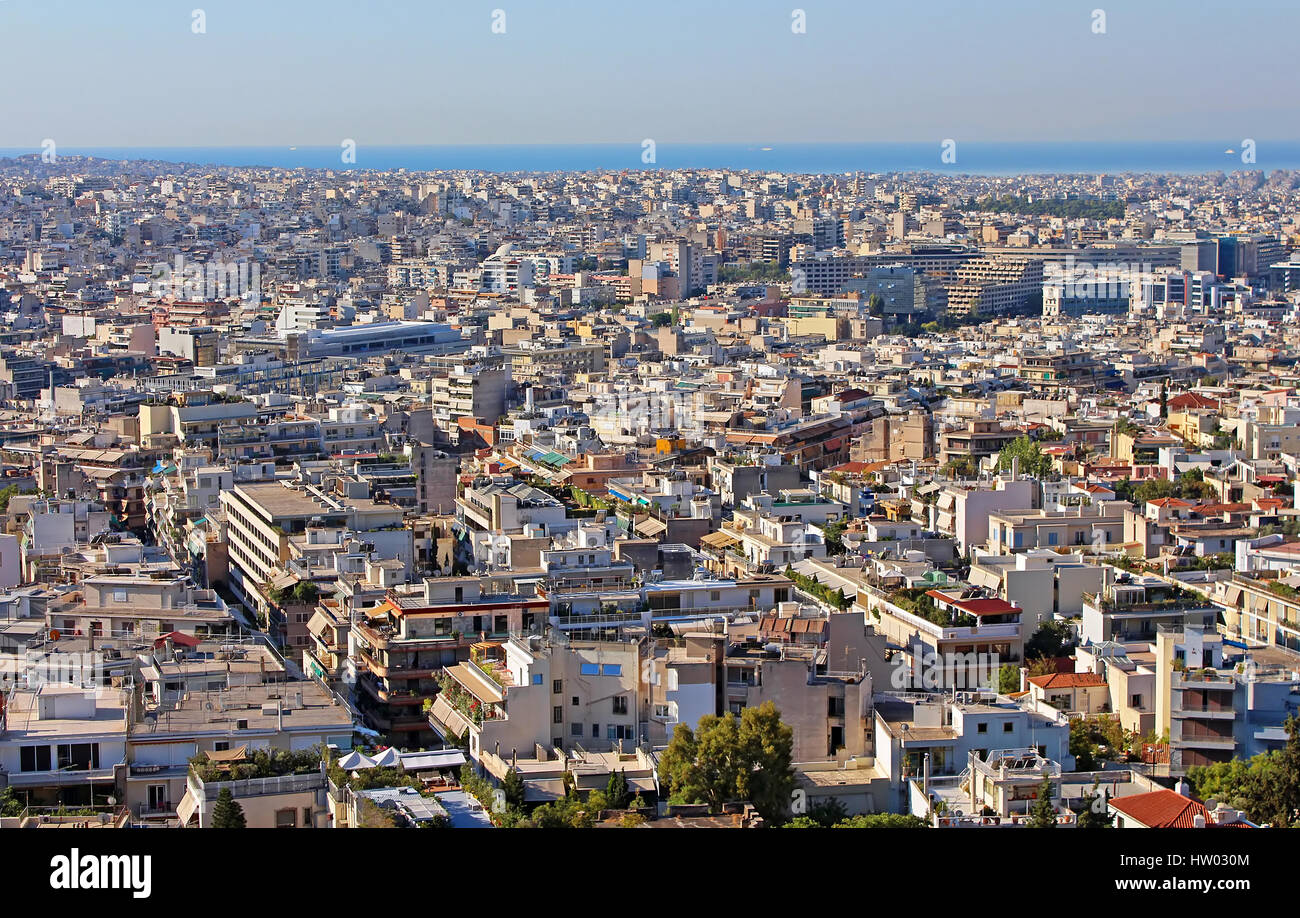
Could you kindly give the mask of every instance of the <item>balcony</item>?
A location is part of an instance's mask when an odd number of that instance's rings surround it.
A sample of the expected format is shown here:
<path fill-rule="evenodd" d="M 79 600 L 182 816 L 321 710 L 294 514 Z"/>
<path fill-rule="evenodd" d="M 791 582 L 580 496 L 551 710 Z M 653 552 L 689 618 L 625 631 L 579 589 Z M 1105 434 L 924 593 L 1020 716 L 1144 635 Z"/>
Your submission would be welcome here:
<path fill-rule="evenodd" d="M 1235 738 L 1231 735 L 1226 736 L 1207 732 L 1203 733 L 1195 732 L 1189 733 L 1185 731 L 1176 736 L 1171 736 L 1171 745 L 1175 747 L 1195 747 L 1225 750 L 1231 750 L 1235 748 Z"/>
<path fill-rule="evenodd" d="M 1175 690 L 1184 689 L 1194 690 L 1198 689 L 1235 691 L 1237 683 L 1233 676 L 1220 674 L 1216 671 L 1207 671 L 1173 672 L 1171 682 L 1171 688 Z"/>

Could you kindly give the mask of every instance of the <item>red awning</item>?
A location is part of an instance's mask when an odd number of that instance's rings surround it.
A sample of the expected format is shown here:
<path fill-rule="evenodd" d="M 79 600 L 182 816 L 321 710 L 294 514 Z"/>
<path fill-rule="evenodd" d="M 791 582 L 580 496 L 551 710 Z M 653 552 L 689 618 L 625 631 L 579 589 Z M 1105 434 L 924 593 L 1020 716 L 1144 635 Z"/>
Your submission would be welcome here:
<path fill-rule="evenodd" d="M 154 648 L 160 648 L 170 639 L 173 644 L 193 648 L 197 648 L 201 642 L 196 636 L 177 631 L 172 631 L 156 639 L 154 643 Z"/>

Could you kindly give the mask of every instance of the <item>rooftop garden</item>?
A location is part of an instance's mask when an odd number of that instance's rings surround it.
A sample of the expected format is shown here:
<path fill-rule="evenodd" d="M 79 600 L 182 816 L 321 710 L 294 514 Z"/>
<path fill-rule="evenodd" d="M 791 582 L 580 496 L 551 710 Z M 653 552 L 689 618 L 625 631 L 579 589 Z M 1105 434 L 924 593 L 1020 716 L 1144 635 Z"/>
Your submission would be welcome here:
<path fill-rule="evenodd" d="M 837 589 L 821 583 L 814 578 L 797 573 L 792 567 L 787 566 L 784 574 L 793 581 L 800 590 L 814 597 L 822 602 L 841 610 L 847 610 L 853 601 L 844 595 Z"/>
<path fill-rule="evenodd" d="M 198 778 L 205 783 L 211 782 L 232 781 L 309 774 L 319 771 L 321 762 L 320 747 L 294 752 L 280 750 L 255 750 L 248 752 L 242 760 L 226 762 L 212 760 L 207 753 L 202 753 L 189 759 L 190 766 Z"/>
<path fill-rule="evenodd" d="M 928 596 L 926 588 L 905 588 L 889 595 L 888 600 L 895 605 L 942 628 L 959 627 L 976 627 L 979 623 L 978 617 L 968 614 L 940 609 L 935 603 L 932 597 Z"/>

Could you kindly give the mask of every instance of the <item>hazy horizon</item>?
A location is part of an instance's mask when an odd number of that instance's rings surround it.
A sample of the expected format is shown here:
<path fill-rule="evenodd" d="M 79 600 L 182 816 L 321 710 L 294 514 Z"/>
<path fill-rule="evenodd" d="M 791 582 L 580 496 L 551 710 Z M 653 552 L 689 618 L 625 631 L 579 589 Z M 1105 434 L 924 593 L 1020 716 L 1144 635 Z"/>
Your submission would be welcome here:
<path fill-rule="evenodd" d="M 493 0 L 485 4 L 432 5 L 390 0 L 360 6 L 340 0 L 289 0 L 269 6 L 246 0 L 179 6 L 158 0 L 92 5 L 65 0 L 0 1 L 0 27 L 12 40 L 5 52 L 9 70 L 32 78 L 6 81 L 0 92 L 5 118 L 0 148 L 37 148 L 48 137 L 63 147 L 170 147 L 331 146 L 350 138 L 362 146 L 407 146 L 659 143 L 920 143 L 952 138 L 961 143 L 1153 142 L 1172 135 L 1233 146 L 1299 120 L 1300 82 L 1290 55 L 1297 10 L 1281 0 L 1255 0 L 1215 9 L 1166 0 L 1105 6 L 1105 33 L 1094 32 L 1093 4 L 1045 7 L 1030 0 L 1010 0 L 993 8 L 950 0 L 880 9 L 848 2 L 744 3 L 668 0 L 650 8 L 555 0 Z M 191 5 L 203 9 L 203 32 L 195 34 Z M 805 32 L 792 31 L 794 10 L 802 9 Z M 497 9 L 505 32 L 492 31 Z"/>

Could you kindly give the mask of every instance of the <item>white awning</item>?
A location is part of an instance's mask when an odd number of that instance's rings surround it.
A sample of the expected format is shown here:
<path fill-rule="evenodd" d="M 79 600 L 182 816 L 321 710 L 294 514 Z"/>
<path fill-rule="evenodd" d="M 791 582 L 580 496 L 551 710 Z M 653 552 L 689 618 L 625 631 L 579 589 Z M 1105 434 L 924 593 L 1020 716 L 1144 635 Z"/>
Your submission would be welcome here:
<path fill-rule="evenodd" d="M 466 763 L 465 753 L 457 749 L 443 750 L 410 752 L 401 754 L 402 767 L 409 772 L 427 771 L 458 767 Z"/>
<path fill-rule="evenodd" d="M 339 767 L 347 771 L 359 769 L 372 768 L 376 764 L 375 760 L 357 751 L 352 751 L 338 762 Z"/>
<path fill-rule="evenodd" d="M 389 747 L 372 759 L 375 766 L 388 767 L 393 767 L 397 765 L 401 762 L 401 757 L 399 751 L 392 747 Z"/>
<path fill-rule="evenodd" d="M 198 801 L 188 789 L 177 807 L 177 814 L 182 827 L 186 826 L 198 808 Z"/>

